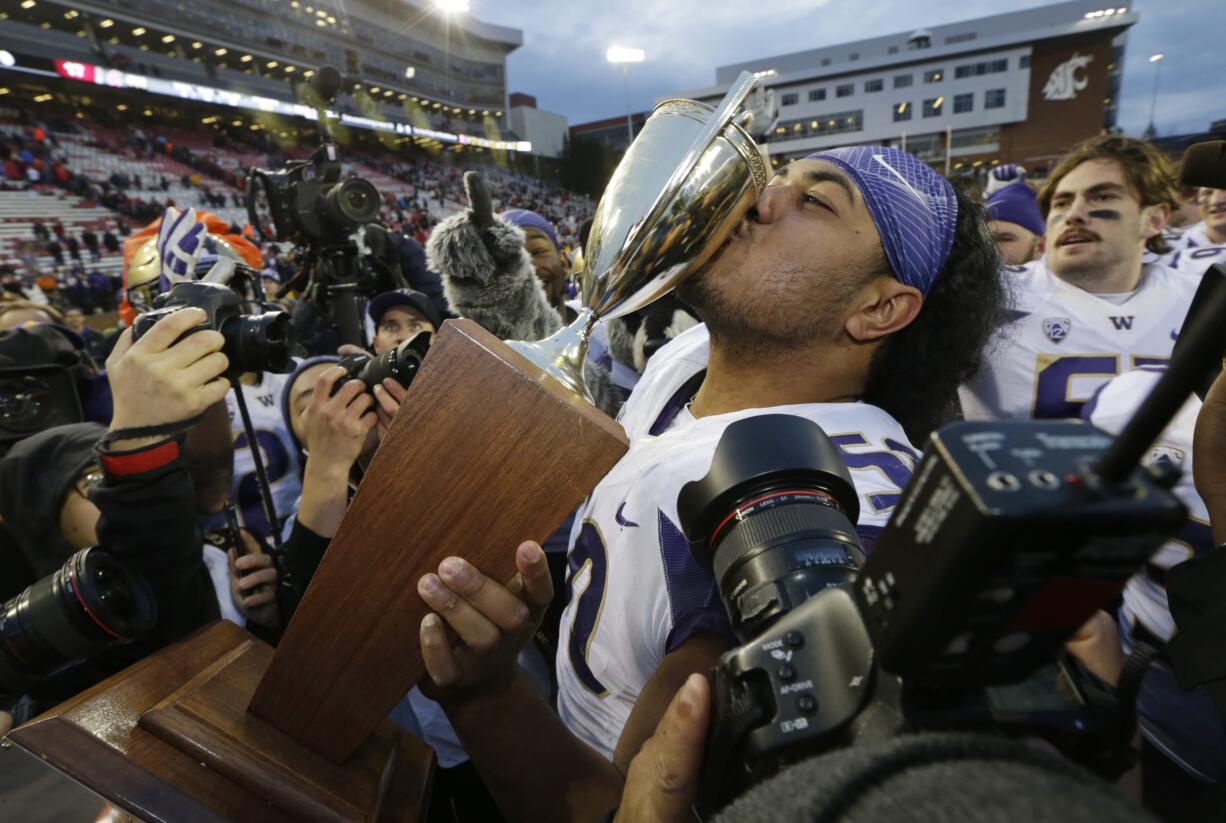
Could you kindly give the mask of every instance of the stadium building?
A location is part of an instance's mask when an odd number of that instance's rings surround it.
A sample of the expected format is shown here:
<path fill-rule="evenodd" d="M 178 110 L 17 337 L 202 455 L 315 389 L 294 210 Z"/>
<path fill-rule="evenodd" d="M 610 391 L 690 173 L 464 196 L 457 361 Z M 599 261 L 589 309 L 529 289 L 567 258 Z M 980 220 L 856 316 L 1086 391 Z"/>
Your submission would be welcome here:
<path fill-rule="evenodd" d="M 870 144 L 898 145 L 954 175 L 996 163 L 1017 162 L 1040 174 L 1073 143 L 1115 127 L 1127 30 L 1139 20 L 1127 3 L 1109 6 L 1102 0 L 1074 1 L 719 67 L 714 86 L 670 95 L 716 103 L 743 70 L 757 72 L 776 93 L 780 117 L 768 140 L 771 157 L 779 162 L 835 146 Z"/>
<path fill-rule="evenodd" d="M 343 97 L 336 107 L 343 123 L 446 144 L 506 141 L 506 57 L 522 44 L 522 32 L 396 0 L 62 0 L 12 0 L 0 14 L 0 81 L 11 72 L 92 83 L 110 88 L 170 96 L 203 103 L 299 117 L 313 117 L 301 87 L 323 63 L 335 66 L 343 73 Z"/>

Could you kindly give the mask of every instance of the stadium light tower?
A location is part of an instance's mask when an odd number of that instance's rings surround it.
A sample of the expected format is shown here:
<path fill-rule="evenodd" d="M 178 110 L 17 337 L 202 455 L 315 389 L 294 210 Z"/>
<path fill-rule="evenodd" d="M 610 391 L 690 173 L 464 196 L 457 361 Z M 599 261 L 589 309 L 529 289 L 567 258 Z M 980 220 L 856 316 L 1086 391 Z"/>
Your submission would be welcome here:
<path fill-rule="evenodd" d="M 434 0 L 435 6 L 443 16 L 444 20 L 445 60 L 444 71 L 447 77 L 448 98 L 454 98 L 453 86 L 450 68 L 450 21 L 453 16 L 469 13 L 470 7 L 470 0 Z"/>
<path fill-rule="evenodd" d="M 620 65 L 623 74 L 627 115 L 628 147 L 634 138 L 630 102 L 628 76 L 628 67 L 630 63 L 636 63 L 645 61 L 645 52 L 641 49 L 617 46 L 613 46 L 607 49 L 606 58 L 609 63 Z"/>
<path fill-rule="evenodd" d="M 1149 124 L 1145 133 L 1146 137 L 1151 138 L 1156 135 L 1155 117 L 1156 107 L 1156 103 L 1161 66 L 1161 62 L 1165 55 L 1162 53 L 1153 54 L 1149 59 L 1149 63 L 1157 63 L 1154 79 L 1151 101 L 1151 111 Z"/>

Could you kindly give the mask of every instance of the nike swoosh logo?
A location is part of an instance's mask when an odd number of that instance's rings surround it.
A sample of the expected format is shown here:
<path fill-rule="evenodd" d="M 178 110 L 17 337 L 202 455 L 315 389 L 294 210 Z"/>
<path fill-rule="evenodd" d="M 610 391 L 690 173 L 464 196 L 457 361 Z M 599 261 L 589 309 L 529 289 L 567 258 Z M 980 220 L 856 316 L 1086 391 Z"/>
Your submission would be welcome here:
<path fill-rule="evenodd" d="M 624 500 L 619 506 L 615 516 L 615 519 L 618 525 L 625 527 L 637 527 L 640 525 L 624 518 L 623 511 L 626 503 Z"/>
<path fill-rule="evenodd" d="M 895 176 L 907 190 L 911 192 L 916 198 L 922 202 L 926 202 L 925 198 L 899 171 L 889 164 L 881 154 L 873 154 L 874 161 L 881 165 Z"/>

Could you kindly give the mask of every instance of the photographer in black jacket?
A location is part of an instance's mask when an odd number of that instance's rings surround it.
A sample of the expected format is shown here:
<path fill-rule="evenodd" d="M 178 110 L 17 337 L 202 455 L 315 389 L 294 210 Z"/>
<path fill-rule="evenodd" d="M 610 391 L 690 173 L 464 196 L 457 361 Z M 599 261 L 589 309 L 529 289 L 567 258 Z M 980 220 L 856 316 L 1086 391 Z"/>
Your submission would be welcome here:
<path fill-rule="evenodd" d="M 157 621 L 149 635 L 56 675 L 34 690 L 38 707 L 50 707 L 219 617 L 218 593 L 203 558 L 202 537 L 195 518 L 200 504 L 186 449 L 187 430 L 225 395 L 229 385 L 221 376 L 228 366 L 221 333 L 209 330 L 181 336 L 205 320 L 204 311 L 192 308 L 165 317 L 133 345 L 130 330 L 123 333 L 107 363 L 115 412 L 109 430 L 91 423 L 49 429 L 16 445 L 0 465 L 0 512 L 37 577 L 60 566 L 63 553 L 94 544 L 104 545 L 150 585 L 156 601 Z M 269 557 L 254 553 L 239 560 L 239 568 L 251 571 L 238 583 L 245 595 L 237 605 L 246 612 L 260 604 L 253 590 L 276 581 Z"/>

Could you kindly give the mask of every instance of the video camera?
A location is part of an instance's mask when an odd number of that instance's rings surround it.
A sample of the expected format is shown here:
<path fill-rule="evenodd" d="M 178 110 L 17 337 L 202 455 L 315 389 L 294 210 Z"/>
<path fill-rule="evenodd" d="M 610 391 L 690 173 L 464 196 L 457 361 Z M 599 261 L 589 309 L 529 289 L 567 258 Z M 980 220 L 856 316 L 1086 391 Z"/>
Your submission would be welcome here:
<path fill-rule="evenodd" d="M 68 330 L 58 326 L 40 324 L 0 332 L 0 457 L 18 441 L 49 428 L 83 421 L 84 400 L 97 370 L 86 353 L 74 345 Z"/>
<path fill-rule="evenodd" d="M 979 730 L 1042 737 L 1099 774 L 1116 777 L 1131 765 L 1135 691 L 1144 668 L 1112 690 L 1070 660 L 1058 659 L 1064 643 L 1098 609 L 1108 605 L 1129 578 L 1184 521 L 1187 509 L 1168 491 L 1179 477 L 1167 462 L 1141 470 L 1139 460 L 1226 349 L 1226 271 L 1180 331 L 1183 347 L 1171 358 L 1166 373 L 1118 438 L 1076 421 L 959 422 L 937 431 L 867 561 L 854 528 L 859 500 L 838 451 L 815 423 L 795 416 L 763 414 L 727 426 L 706 476 L 683 486 L 677 502 L 681 525 L 696 559 L 714 573 L 734 631 L 743 644 L 723 655 L 712 674 L 714 709 L 699 790 L 699 810 L 710 811 L 787 764 L 843 746 L 883 741 L 909 730 Z"/>
<path fill-rule="evenodd" d="M 343 178 L 338 150 L 329 128 L 327 107 L 334 102 L 341 86 L 341 75 L 334 66 L 321 66 L 306 87 L 316 109 L 321 143 L 308 160 L 290 162 L 280 169 L 251 169 L 246 180 L 246 205 L 250 223 L 266 240 L 289 241 L 298 247 L 302 270 L 279 288 L 278 297 L 297 289 L 333 325 L 341 343 L 365 346 L 361 296 L 376 292 L 375 277 L 365 274 L 360 263 L 361 249 L 350 237 L 364 226 L 374 230 L 380 208 L 380 194 L 374 185 L 361 177 Z M 405 286 L 398 267 L 392 275 L 391 289 Z M 263 210 L 270 216 L 271 227 L 260 220 Z"/>

